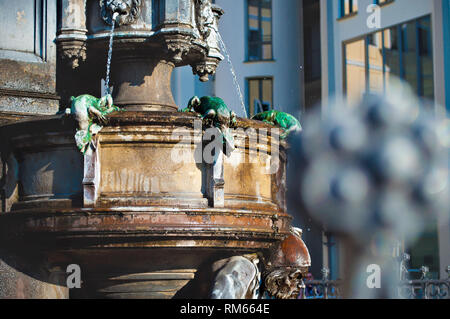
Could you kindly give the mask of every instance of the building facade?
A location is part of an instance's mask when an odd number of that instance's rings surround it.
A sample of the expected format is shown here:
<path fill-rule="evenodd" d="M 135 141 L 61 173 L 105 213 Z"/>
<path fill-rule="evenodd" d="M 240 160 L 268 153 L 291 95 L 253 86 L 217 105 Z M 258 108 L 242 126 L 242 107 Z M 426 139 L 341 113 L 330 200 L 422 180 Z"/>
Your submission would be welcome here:
<path fill-rule="evenodd" d="M 376 92 L 383 92 L 390 84 L 393 78 L 399 78 L 407 82 L 421 99 L 426 107 L 435 108 L 436 115 L 445 120 L 450 109 L 450 25 L 449 14 L 450 0 L 317 0 L 320 10 L 321 88 L 323 111 L 326 112 L 327 100 L 335 96 L 344 96 L 349 103 L 356 103 L 365 93 Z M 431 272 L 436 277 L 446 278 L 447 274 L 445 271 L 450 263 L 450 226 L 448 221 L 437 220 L 415 245 L 406 249 L 411 255 L 411 268 L 419 268 L 423 265 L 429 266 Z M 337 243 L 331 253 L 328 247 L 324 247 L 324 262 L 335 274 L 339 272 L 339 248 Z"/>

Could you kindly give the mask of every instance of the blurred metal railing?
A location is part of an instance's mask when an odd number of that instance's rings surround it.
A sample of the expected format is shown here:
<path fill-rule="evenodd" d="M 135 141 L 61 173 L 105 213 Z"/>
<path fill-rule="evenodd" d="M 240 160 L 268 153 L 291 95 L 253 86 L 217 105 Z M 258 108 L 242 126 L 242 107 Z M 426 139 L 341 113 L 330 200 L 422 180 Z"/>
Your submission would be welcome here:
<path fill-rule="evenodd" d="M 326 268 L 322 268 L 322 280 L 308 280 L 304 281 L 304 284 L 300 291 L 299 299 L 336 299 L 341 298 L 341 290 L 340 286 L 342 281 L 336 280 L 330 280 L 329 277 L 330 271 Z"/>
<path fill-rule="evenodd" d="M 423 265 L 418 271 L 421 273 L 421 278 L 417 280 L 410 280 L 406 278 L 407 276 L 403 275 L 401 280 L 399 284 L 398 293 L 400 298 L 409 299 L 450 299 L 450 266 L 447 267 L 448 278 L 443 280 L 429 279 L 429 268 Z M 408 273 L 410 273 L 415 270 L 409 270 Z"/>
<path fill-rule="evenodd" d="M 447 268 L 448 278 L 439 280 L 431 279 L 428 278 L 429 272 L 429 268 L 424 266 L 420 270 L 422 274 L 420 279 L 414 280 L 406 279 L 407 274 L 402 274 L 402 278 L 399 282 L 398 291 L 398 299 L 450 299 L 450 266 Z M 300 292 L 299 299 L 338 299 L 342 298 L 342 280 L 329 280 L 329 270 L 324 268 L 322 271 L 322 280 L 305 280 Z"/>

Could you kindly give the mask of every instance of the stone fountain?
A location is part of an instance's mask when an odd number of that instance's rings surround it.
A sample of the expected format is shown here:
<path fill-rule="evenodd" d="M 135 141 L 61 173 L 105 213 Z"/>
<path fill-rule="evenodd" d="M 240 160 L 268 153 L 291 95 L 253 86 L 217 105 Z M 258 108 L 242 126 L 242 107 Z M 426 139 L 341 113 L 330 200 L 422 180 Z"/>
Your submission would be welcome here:
<path fill-rule="evenodd" d="M 173 68 L 189 64 L 202 81 L 207 81 L 222 59 L 217 39 L 218 21 L 224 12 L 207 0 L 60 0 L 59 5 L 60 21 L 56 40 L 60 59 L 58 84 L 62 110 L 70 106 L 69 97 L 85 93 L 102 96 L 100 80 L 105 77 L 106 54 L 115 12 L 114 48 L 111 69 L 111 80 L 114 103 L 123 110 L 112 114 L 95 138 L 93 148 L 83 156 L 73 142 L 77 124 L 74 118 L 63 114 L 28 119 L 1 126 L 2 146 L 4 208 L 0 216 L 1 243 L 7 254 L 1 257 L 11 268 L 16 279 L 1 278 L 9 288 L 0 291 L 6 297 L 34 297 L 67 298 L 66 271 L 68 265 L 80 265 L 82 288 L 70 290 L 70 297 L 137 298 L 209 297 L 218 271 L 232 259 L 260 260 L 258 271 L 269 273 L 271 269 L 301 269 L 303 273 L 309 264 L 309 255 L 299 235 L 291 232 L 285 201 L 286 157 L 287 144 L 270 131 L 271 126 L 258 121 L 238 118 L 235 136 L 235 149 L 231 157 L 221 156 L 211 164 L 193 159 L 203 146 L 202 129 L 197 127 L 198 119 L 194 114 L 176 112 L 178 108 L 172 97 L 170 79 Z M 174 148 L 181 154 L 193 154 L 190 161 L 173 160 Z M 266 165 L 277 162 L 277 170 L 268 175 Z M 256 138 L 256 129 L 269 131 L 266 136 Z M 276 275 L 269 283 L 277 286 Z M 252 157 L 252 161 L 234 159 Z"/>

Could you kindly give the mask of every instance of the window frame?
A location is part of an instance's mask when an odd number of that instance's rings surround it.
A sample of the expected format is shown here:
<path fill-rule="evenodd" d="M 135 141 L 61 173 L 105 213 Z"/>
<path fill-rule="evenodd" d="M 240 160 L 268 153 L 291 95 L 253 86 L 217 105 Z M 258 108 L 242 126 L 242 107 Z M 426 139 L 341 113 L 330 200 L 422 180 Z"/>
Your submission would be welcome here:
<path fill-rule="evenodd" d="M 373 3 L 381 7 L 391 4 L 394 2 L 396 1 L 394 0 L 382 0 L 382 3 L 381 1 L 380 3 L 381 0 L 373 0 Z"/>
<path fill-rule="evenodd" d="M 338 20 L 340 20 L 355 16 L 358 14 L 359 8 L 358 3 L 359 5 L 358 0 L 348 0 L 349 2 L 349 13 L 345 13 L 345 1 L 348 1 L 346 0 L 339 0 L 338 5 Z M 355 3 L 356 1 L 356 10 L 354 9 Z"/>
<path fill-rule="evenodd" d="M 369 37 L 381 31 L 383 70 L 383 90 L 386 90 L 386 49 L 384 45 L 385 41 L 385 31 L 391 29 L 395 29 L 397 34 L 399 57 L 399 78 L 405 81 L 406 75 L 404 61 L 405 63 L 405 49 L 404 34 L 402 31 L 402 26 L 406 24 L 413 23 L 415 26 L 415 47 L 417 70 L 417 85 L 413 88 L 416 94 L 421 98 L 425 98 L 423 88 L 424 78 L 422 69 L 423 59 L 420 53 L 419 42 L 419 30 L 424 29 L 429 32 L 428 43 L 428 55 L 433 58 L 432 28 L 431 26 L 427 28 L 421 25 L 421 21 L 427 18 L 431 20 L 433 18 L 429 14 L 395 25 L 386 27 L 370 33 L 347 40 L 342 42 L 343 90 L 344 97 L 347 97 L 348 88 L 347 83 L 347 54 L 346 49 L 347 45 L 356 42 L 360 40 L 364 40 L 365 56 L 365 92 L 360 92 L 363 94 L 371 94 L 370 87 L 368 47 L 369 45 Z M 433 60 L 433 65 L 436 62 Z"/>
<path fill-rule="evenodd" d="M 249 0 L 244 1 L 244 8 L 246 13 L 245 16 L 245 58 L 244 62 L 248 63 L 257 62 L 274 62 L 274 56 L 273 33 L 273 0 L 270 0 L 270 8 L 271 14 L 270 21 L 271 37 L 270 42 L 262 40 L 260 42 L 256 42 L 259 44 L 260 56 L 258 59 L 250 59 L 249 53 L 250 51 L 250 31 L 249 8 Z M 267 59 L 263 59 L 262 49 L 264 44 L 270 44 L 271 46 L 270 55 L 271 57 Z M 258 25 L 258 30 L 262 30 L 262 19 L 261 10 L 262 6 L 260 4 L 258 7 L 259 14 Z"/>
<path fill-rule="evenodd" d="M 259 89 L 259 100 L 262 104 L 263 100 L 262 99 L 263 92 L 262 88 L 263 82 L 263 80 L 271 80 L 271 93 L 272 99 L 269 110 L 273 110 L 274 108 L 274 77 L 272 76 L 250 76 L 252 77 L 247 77 L 245 78 L 246 90 L 247 112 L 249 115 L 249 117 L 253 116 L 258 113 L 253 114 L 251 113 L 250 88 L 250 81 L 258 80 L 260 82 L 258 83 Z"/>

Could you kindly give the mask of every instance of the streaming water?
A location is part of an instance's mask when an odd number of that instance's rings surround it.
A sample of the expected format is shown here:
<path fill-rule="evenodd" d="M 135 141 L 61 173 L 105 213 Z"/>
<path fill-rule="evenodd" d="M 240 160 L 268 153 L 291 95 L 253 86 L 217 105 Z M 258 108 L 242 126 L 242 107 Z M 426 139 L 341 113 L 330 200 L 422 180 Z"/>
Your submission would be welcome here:
<path fill-rule="evenodd" d="M 113 43 L 114 32 L 115 26 L 115 22 L 118 15 L 118 14 L 119 13 L 115 12 L 112 17 L 112 25 L 110 35 L 109 47 L 107 63 L 106 76 L 105 86 L 107 94 L 111 94 L 109 82 L 110 82 L 110 68 L 112 55 Z"/>
<path fill-rule="evenodd" d="M 241 103 L 241 107 L 245 116 L 245 118 L 248 118 L 247 111 L 245 105 L 244 100 L 239 83 L 237 79 L 237 78 L 234 67 L 232 63 L 231 58 L 229 54 L 225 44 L 219 32 L 217 31 L 216 31 L 221 49 L 226 57 L 228 62 L 233 79 L 234 84 Z"/>

